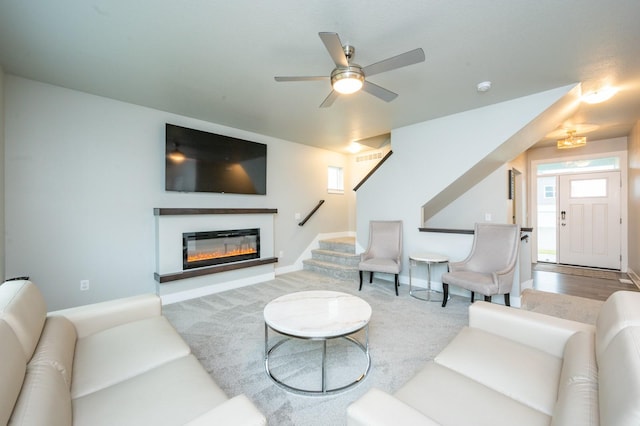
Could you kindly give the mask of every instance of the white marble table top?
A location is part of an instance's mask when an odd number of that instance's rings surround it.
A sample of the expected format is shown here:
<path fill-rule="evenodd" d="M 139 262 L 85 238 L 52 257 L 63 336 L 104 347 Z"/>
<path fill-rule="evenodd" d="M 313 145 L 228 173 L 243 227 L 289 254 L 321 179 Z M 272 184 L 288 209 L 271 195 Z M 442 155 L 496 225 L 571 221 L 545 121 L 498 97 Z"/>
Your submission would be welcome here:
<path fill-rule="evenodd" d="M 370 319 L 372 311 L 370 305 L 360 298 L 349 294 L 333 291 L 306 291 L 288 294 L 277 298 L 267 304 L 264 310 L 265 323 L 274 330 L 292 336 L 304 338 L 331 338 L 351 334 L 361 329 L 367 325 Z"/>
<path fill-rule="evenodd" d="M 444 263 L 449 261 L 448 257 L 440 254 L 430 253 L 420 253 L 416 254 L 410 254 L 410 260 L 421 262 L 432 263 Z"/>

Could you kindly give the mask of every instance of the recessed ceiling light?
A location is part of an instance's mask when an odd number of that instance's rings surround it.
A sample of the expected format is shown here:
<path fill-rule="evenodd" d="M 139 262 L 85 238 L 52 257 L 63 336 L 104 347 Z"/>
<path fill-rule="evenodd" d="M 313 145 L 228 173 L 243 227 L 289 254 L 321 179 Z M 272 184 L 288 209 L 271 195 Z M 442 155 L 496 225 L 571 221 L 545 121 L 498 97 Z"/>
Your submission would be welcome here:
<path fill-rule="evenodd" d="M 481 93 L 490 90 L 492 85 L 491 81 L 484 81 L 477 84 L 477 91 Z"/>
<path fill-rule="evenodd" d="M 592 91 L 582 96 L 582 100 L 590 104 L 595 104 L 603 102 L 611 98 L 617 93 L 618 89 L 613 87 L 607 86 L 594 91 Z"/>
<path fill-rule="evenodd" d="M 358 152 L 362 149 L 362 145 L 354 141 L 351 143 L 348 148 L 347 148 L 349 152 L 354 153 L 354 154 Z"/>

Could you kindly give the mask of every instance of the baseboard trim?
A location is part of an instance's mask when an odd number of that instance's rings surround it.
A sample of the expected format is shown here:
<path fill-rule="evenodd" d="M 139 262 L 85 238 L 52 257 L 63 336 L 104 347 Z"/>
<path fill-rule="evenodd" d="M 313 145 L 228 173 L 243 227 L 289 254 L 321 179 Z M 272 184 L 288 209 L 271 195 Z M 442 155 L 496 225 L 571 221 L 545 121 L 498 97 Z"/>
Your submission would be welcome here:
<path fill-rule="evenodd" d="M 633 283 L 640 289 L 640 277 L 630 268 L 628 268 L 627 273 L 627 274 Z"/>
<path fill-rule="evenodd" d="M 270 273 L 258 275 L 238 280 L 215 284 L 188 290 L 162 295 L 160 296 L 163 305 L 166 305 L 193 299 L 230 290 L 244 287 L 275 279 L 275 273 Z"/>
<path fill-rule="evenodd" d="M 295 264 L 279 268 L 275 268 L 275 274 L 276 276 L 292 272 L 295 272 L 303 269 L 302 264 L 298 265 L 297 263 Z"/>

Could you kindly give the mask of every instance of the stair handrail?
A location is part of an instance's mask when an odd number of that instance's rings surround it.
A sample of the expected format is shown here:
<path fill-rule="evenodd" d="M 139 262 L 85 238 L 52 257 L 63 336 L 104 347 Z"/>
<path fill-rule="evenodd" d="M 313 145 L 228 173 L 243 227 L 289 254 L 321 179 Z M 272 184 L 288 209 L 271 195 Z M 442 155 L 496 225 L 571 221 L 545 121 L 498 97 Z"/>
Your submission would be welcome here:
<path fill-rule="evenodd" d="M 365 182 L 365 181 L 369 179 L 378 168 L 394 153 L 391 149 L 371 170 L 353 189 L 353 191 L 357 191 Z"/>
<path fill-rule="evenodd" d="M 310 218 L 320 207 L 325 201 L 326 200 L 320 199 L 318 203 L 311 211 L 302 221 L 297 224 L 300 226 L 304 226 L 304 225 Z"/>

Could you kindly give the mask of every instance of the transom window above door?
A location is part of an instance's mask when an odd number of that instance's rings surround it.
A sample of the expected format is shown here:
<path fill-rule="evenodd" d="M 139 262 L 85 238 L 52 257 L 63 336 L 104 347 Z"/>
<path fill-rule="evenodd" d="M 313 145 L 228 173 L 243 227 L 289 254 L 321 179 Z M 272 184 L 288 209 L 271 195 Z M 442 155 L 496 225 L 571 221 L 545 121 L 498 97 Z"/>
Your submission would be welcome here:
<path fill-rule="evenodd" d="M 605 157 L 603 158 L 572 160 L 541 164 L 537 165 L 537 176 L 564 174 L 567 173 L 578 173 L 602 171 L 611 171 L 620 170 L 620 157 Z"/>

